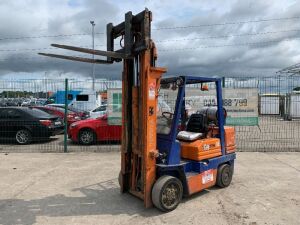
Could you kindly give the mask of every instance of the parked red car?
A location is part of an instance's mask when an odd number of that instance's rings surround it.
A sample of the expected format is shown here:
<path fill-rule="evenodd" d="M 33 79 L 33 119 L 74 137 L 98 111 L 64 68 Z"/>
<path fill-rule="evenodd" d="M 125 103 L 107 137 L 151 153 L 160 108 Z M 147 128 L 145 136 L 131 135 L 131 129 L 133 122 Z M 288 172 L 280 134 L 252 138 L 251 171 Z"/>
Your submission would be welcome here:
<path fill-rule="evenodd" d="M 84 145 L 88 145 L 96 143 L 98 141 L 120 141 L 121 139 L 121 125 L 109 125 L 108 123 L 107 116 L 103 116 L 95 119 L 88 119 L 79 121 L 74 123 L 70 125 L 70 127 L 68 131 L 68 137 L 74 142 L 79 143 Z"/>
<path fill-rule="evenodd" d="M 78 109 L 71 106 L 68 106 L 68 110 L 69 110 L 75 113 L 79 116 L 82 118 L 80 119 L 85 119 L 89 117 L 89 112 Z M 46 105 L 47 106 L 58 108 L 60 108 L 64 109 L 65 107 L 65 105 L 63 104 L 53 104 L 55 103 Z"/>
<path fill-rule="evenodd" d="M 64 109 L 60 108 L 53 107 L 47 106 L 33 106 L 30 108 L 36 108 L 45 112 L 51 115 L 54 115 L 60 117 L 62 119 L 64 119 L 65 112 Z M 81 120 L 81 117 L 76 113 L 72 111 L 68 110 L 67 121 L 69 126 L 73 123 L 77 121 Z"/>

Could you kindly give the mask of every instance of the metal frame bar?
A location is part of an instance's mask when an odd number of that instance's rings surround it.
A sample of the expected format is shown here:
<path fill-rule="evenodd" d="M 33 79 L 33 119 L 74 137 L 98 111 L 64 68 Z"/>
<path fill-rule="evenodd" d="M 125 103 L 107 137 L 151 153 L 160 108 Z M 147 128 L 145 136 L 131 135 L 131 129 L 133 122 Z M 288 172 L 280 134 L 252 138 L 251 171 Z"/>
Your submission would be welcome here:
<path fill-rule="evenodd" d="M 167 164 L 173 164 L 169 162 L 177 161 L 175 155 L 177 154 L 176 147 L 176 143 L 175 145 L 176 139 L 177 129 L 179 121 L 180 116 L 182 116 L 182 111 L 185 106 L 182 104 L 184 103 L 183 98 L 185 95 L 185 87 L 187 84 L 208 83 L 216 83 L 216 94 L 218 106 L 219 129 L 222 155 L 226 155 L 225 148 L 225 132 L 224 130 L 225 120 L 223 112 L 222 87 L 222 79 L 220 78 L 201 77 L 191 76 L 181 76 L 179 77 L 171 77 L 162 79 L 161 82 L 162 85 L 170 83 L 176 83 L 180 77 L 183 82 L 178 91 L 177 96 L 172 124 L 170 133 L 166 135 L 162 134 L 157 134 L 158 138 L 158 146 L 159 150 L 164 152 L 168 154 Z"/>

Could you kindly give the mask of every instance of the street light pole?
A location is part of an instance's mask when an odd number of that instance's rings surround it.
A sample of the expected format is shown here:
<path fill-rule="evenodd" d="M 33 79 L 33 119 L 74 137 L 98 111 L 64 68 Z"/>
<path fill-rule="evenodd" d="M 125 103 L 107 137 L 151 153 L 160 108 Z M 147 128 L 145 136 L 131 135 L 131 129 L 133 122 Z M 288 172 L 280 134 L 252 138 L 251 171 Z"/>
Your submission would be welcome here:
<path fill-rule="evenodd" d="M 92 89 L 95 90 L 95 65 L 93 62 L 92 67 Z M 94 51 L 94 29 L 95 25 L 94 21 L 90 21 L 90 22 L 92 26 L 92 47 Z M 94 61 L 94 55 L 93 53 L 92 58 Z"/>

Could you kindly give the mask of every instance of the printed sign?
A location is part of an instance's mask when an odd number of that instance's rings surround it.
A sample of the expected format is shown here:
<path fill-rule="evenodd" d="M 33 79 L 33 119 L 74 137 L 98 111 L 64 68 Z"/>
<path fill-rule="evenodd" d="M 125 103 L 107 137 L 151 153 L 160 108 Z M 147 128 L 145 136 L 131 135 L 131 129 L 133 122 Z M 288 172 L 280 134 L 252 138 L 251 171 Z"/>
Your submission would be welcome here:
<path fill-rule="evenodd" d="M 258 125 L 258 90 L 255 88 L 244 88 L 240 89 L 223 89 L 223 107 L 226 109 L 227 113 L 226 125 L 249 126 L 253 126 Z M 216 105 L 216 97 L 208 96 L 204 97 L 204 101 L 203 106 L 209 106 Z"/>
<path fill-rule="evenodd" d="M 239 88 L 235 89 L 231 88 L 223 89 L 223 107 L 226 109 L 227 113 L 226 125 L 243 126 L 254 126 L 258 125 L 258 88 Z M 202 91 L 198 88 L 187 88 L 186 90 L 185 105 L 189 115 L 197 111 L 206 106 L 217 106 L 216 90 Z M 108 89 L 108 120 L 109 124 L 121 124 L 121 119 L 122 111 L 120 105 L 121 105 L 122 97 L 121 89 Z M 158 100 L 159 110 L 163 109 L 163 111 L 174 111 L 177 95 L 177 91 L 161 89 L 160 91 Z M 152 87 L 151 90 L 149 88 L 149 97 L 152 97 Z"/>
<path fill-rule="evenodd" d="M 258 125 L 258 92 L 257 88 L 241 88 L 235 89 L 231 88 L 229 89 L 223 89 L 223 107 L 226 109 L 227 113 L 226 125 L 247 126 L 253 126 Z M 203 107 L 208 106 L 217 106 L 216 91 L 214 90 L 204 91 L 200 91 L 199 88 L 186 88 L 185 106 L 188 111 L 189 115 L 198 111 Z M 163 90 L 160 94 L 163 98 L 166 104 L 171 106 L 175 106 L 176 96 L 176 92 L 168 90 Z"/>
<path fill-rule="evenodd" d="M 118 88 L 119 89 L 108 89 L 107 92 L 107 110 L 108 124 L 111 125 L 121 125 L 122 123 L 122 89 Z"/>
<path fill-rule="evenodd" d="M 202 174 L 202 184 L 205 184 L 209 182 L 213 181 L 214 177 L 213 179 L 213 171 L 211 170 L 206 170 L 208 171 L 204 171 Z"/>
<path fill-rule="evenodd" d="M 156 90 L 155 83 L 156 82 L 153 82 L 149 84 L 149 91 L 148 96 L 150 100 L 154 100 L 155 98 L 156 93 L 155 95 Z"/>

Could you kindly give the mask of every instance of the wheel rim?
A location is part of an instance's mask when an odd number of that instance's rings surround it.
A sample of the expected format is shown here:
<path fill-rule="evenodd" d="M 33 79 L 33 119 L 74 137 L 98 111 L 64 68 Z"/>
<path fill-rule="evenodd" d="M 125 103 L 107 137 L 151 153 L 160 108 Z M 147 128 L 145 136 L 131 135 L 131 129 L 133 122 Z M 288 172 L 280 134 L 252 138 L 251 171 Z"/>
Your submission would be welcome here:
<path fill-rule="evenodd" d="M 173 183 L 169 183 L 165 188 L 162 193 L 162 198 L 161 198 L 163 206 L 168 209 L 172 208 L 178 204 L 179 202 L 180 188 L 177 184 Z"/>
<path fill-rule="evenodd" d="M 224 184 L 227 184 L 230 180 L 230 171 L 229 167 L 225 167 L 222 174 L 222 180 Z"/>
<path fill-rule="evenodd" d="M 29 134 L 28 132 L 24 130 L 21 130 L 17 132 L 16 137 L 17 142 L 23 144 L 28 142 L 29 138 Z"/>
<path fill-rule="evenodd" d="M 94 142 L 93 141 L 93 133 L 89 131 L 83 131 L 81 134 L 80 140 L 81 138 L 82 143 L 86 143 L 86 144 Z"/>

